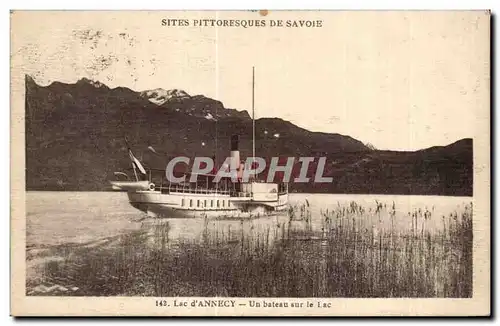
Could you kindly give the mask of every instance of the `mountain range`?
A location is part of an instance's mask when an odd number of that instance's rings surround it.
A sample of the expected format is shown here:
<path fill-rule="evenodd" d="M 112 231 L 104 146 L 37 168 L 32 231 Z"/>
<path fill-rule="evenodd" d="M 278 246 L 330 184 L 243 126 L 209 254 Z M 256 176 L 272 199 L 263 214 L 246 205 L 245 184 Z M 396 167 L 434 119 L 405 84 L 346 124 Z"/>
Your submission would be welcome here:
<path fill-rule="evenodd" d="M 166 90 L 160 88 L 138 92 L 125 87 L 110 88 L 103 83 L 83 78 L 73 84 L 54 82 L 47 86 L 39 86 L 30 76 L 26 76 L 26 190 L 63 190 L 100 191 L 109 189 L 108 180 L 113 178 L 113 171 L 121 171 L 130 167 L 126 139 L 136 155 L 147 167 L 164 169 L 166 161 L 175 156 L 215 156 L 223 160 L 229 154 L 231 134 L 239 134 L 241 157 L 252 156 L 252 120 L 247 111 L 224 107 L 223 102 L 200 95 L 191 95 L 180 89 Z M 376 150 L 371 146 L 346 135 L 308 131 L 280 118 L 261 118 L 256 120 L 256 155 L 267 158 L 274 156 L 285 157 L 327 157 L 324 176 L 333 176 L 333 183 L 290 184 L 291 191 L 306 192 L 443 195 L 472 195 L 473 171 L 473 152 L 472 139 L 463 139 L 447 146 L 435 147 L 412 152 Z M 315 172 L 316 164 L 311 164 L 310 173 Z M 299 169 L 298 164 L 293 173 L 297 176 Z"/>

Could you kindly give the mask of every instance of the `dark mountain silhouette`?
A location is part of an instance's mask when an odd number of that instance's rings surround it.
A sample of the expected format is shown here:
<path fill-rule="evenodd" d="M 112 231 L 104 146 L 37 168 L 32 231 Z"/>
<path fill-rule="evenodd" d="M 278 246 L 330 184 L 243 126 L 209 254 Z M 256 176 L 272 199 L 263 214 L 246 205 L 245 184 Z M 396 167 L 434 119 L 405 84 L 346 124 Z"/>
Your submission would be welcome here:
<path fill-rule="evenodd" d="M 164 169 L 166 161 L 175 156 L 213 156 L 217 148 L 217 160 L 219 165 L 228 154 L 231 134 L 241 134 L 240 148 L 242 159 L 251 155 L 252 121 L 248 112 L 225 108 L 221 102 L 201 95 L 192 96 L 181 90 L 166 91 L 161 89 L 139 92 L 123 87 L 111 88 L 99 82 L 83 79 L 73 84 L 55 82 L 45 87 L 37 85 L 30 76 L 26 76 L 26 190 L 106 190 L 114 172 L 131 167 L 123 138 L 127 137 L 135 153 L 147 167 Z M 378 151 L 351 137 L 332 133 L 311 132 L 279 118 L 261 118 L 256 121 L 256 151 L 258 156 L 269 158 L 273 156 L 286 157 L 310 156 L 314 157 L 327 156 L 325 175 L 334 177 L 334 182 L 326 184 L 290 184 L 291 191 L 353 193 L 423 194 L 446 195 L 472 195 L 472 139 L 465 139 L 444 147 L 435 147 L 413 152 Z M 317 160 L 310 166 L 309 175 L 315 174 Z M 152 146 L 158 155 L 146 148 Z M 292 175 L 298 175 L 298 164 Z"/>

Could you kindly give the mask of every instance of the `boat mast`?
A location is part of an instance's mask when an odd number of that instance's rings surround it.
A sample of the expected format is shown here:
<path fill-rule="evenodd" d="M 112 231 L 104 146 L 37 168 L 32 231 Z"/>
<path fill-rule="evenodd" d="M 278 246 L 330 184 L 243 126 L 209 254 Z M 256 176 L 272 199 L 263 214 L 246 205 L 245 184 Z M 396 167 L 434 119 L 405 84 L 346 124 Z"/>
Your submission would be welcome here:
<path fill-rule="evenodd" d="M 251 162 L 255 163 L 255 67 L 251 67 L 253 68 L 252 71 L 252 117 L 253 145 L 253 161 Z"/>

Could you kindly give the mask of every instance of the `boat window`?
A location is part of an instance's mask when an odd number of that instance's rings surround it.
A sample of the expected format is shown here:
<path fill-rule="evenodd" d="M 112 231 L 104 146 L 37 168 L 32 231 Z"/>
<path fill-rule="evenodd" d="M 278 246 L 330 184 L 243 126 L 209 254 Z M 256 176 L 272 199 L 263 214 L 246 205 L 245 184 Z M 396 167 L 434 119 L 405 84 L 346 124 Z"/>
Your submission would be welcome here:
<path fill-rule="evenodd" d="M 217 202 L 217 207 L 220 207 L 220 203 L 218 199 Z"/>
<path fill-rule="evenodd" d="M 223 200 L 222 203 L 222 207 L 225 207 L 225 200 Z"/>
<path fill-rule="evenodd" d="M 212 199 L 211 202 L 211 207 L 214 207 L 214 203 Z"/>
<path fill-rule="evenodd" d="M 204 200 L 204 207 L 207 207 L 207 200 Z"/>
<path fill-rule="evenodd" d="M 200 200 L 197 200 L 197 207 L 200 207 Z"/>
<path fill-rule="evenodd" d="M 190 202 L 189 206 L 192 207 L 193 205 L 193 201 L 194 200 L 190 199 Z"/>
<path fill-rule="evenodd" d="M 181 206 L 185 206 L 185 199 L 183 198 L 181 202 Z"/>

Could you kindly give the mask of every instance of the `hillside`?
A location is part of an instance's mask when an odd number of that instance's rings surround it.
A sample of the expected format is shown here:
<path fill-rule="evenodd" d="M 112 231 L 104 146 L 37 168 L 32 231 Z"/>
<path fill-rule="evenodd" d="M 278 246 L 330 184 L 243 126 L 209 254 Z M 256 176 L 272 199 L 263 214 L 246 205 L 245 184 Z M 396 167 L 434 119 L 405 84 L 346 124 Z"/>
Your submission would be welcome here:
<path fill-rule="evenodd" d="M 174 156 L 212 156 L 217 147 L 217 156 L 221 158 L 228 155 L 230 135 L 240 134 L 242 158 L 251 155 L 252 122 L 248 112 L 224 107 L 222 102 L 200 95 L 191 95 L 181 90 L 164 90 L 160 88 L 138 92 L 122 87 L 112 89 L 99 82 L 83 79 L 74 84 L 54 83 L 45 87 L 37 85 L 30 77 L 26 75 L 26 186 L 28 190 L 106 190 L 108 186 L 107 180 L 113 176 L 113 172 L 125 169 L 130 166 L 124 140 L 126 136 L 137 156 L 143 159 L 145 165 L 160 169 L 164 168 L 166 160 Z M 472 140 L 465 139 L 448 146 L 413 152 L 376 151 L 367 147 L 361 142 L 348 136 L 331 133 L 311 132 L 279 118 L 263 118 L 256 121 L 257 155 L 265 157 L 327 156 L 326 175 L 334 176 L 333 184 L 291 184 L 291 190 L 316 192 L 467 195 L 472 195 Z M 146 148 L 151 145 L 160 155 L 156 155 Z"/>

